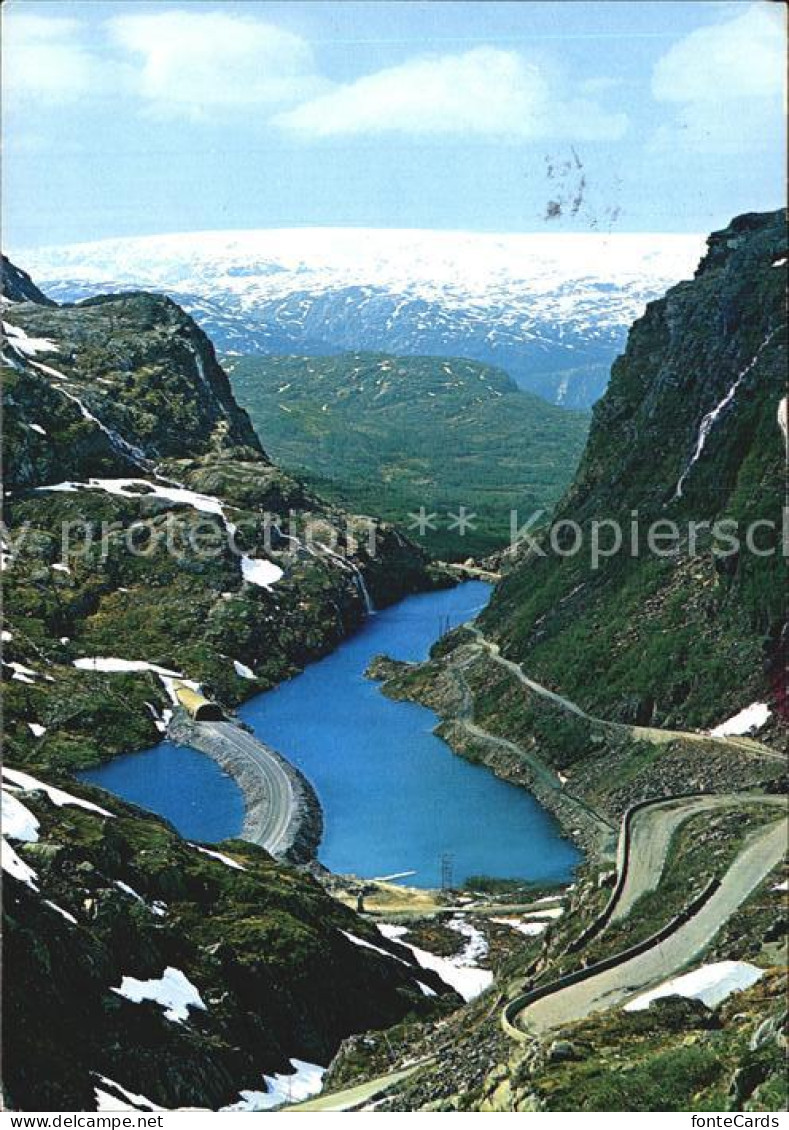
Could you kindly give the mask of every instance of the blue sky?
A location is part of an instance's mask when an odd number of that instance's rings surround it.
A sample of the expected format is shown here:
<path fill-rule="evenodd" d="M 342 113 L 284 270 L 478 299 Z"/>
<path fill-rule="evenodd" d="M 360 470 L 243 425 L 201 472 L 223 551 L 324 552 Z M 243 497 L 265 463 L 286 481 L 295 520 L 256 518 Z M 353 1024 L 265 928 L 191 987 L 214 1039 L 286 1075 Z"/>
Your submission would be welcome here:
<path fill-rule="evenodd" d="M 317 225 L 438 228 L 489 231 L 708 231 L 738 212 L 779 207 L 783 201 L 784 6 L 765 0 L 745 2 L 646 0 L 523 2 L 302 2 L 6 0 L 4 12 L 4 240 L 10 249 L 107 237 L 174 231 Z"/>

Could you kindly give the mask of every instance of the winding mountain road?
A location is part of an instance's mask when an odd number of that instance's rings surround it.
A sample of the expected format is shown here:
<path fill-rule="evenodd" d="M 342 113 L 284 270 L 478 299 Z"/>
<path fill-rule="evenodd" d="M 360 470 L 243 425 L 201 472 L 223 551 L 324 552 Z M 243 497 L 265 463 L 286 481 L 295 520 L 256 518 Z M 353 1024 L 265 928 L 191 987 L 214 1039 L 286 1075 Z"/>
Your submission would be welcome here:
<path fill-rule="evenodd" d="M 568 699 L 550 690 L 541 684 L 527 677 L 519 664 L 502 656 L 499 645 L 487 639 L 481 631 L 472 623 L 468 623 L 463 626 L 474 635 L 479 645 L 487 650 L 495 662 L 510 671 L 518 680 L 522 684 L 542 697 L 551 701 L 577 716 L 593 720 L 584 710 Z"/>
<path fill-rule="evenodd" d="M 625 874 L 609 923 L 626 918 L 642 895 L 659 887 L 673 838 L 680 825 L 697 814 L 721 808 L 744 805 L 768 805 L 784 809 L 784 817 L 752 832 L 710 896 L 691 917 L 666 938 L 637 955 L 574 984 L 558 986 L 552 993 L 519 1009 L 517 997 L 505 1007 L 502 1018 L 506 1032 L 523 1042 L 595 1012 L 615 1007 L 636 994 L 679 971 L 706 948 L 729 919 L 785 856 L 787 846 L 786 797 L 746 793 L 669 797 L 634 814 L 627 843 L 623 819 L 618 856 L 618 869 Z M 633 737 L 661 744 L 678 739 L 713 742 L 753 755 L 784 761 L 783 755 L 757 741 L 745 738 L 714 738 L 709 735 L 611 723 L 593 717 L 572 702 L 527 677 L 519 665 L 500 655 L 498 645 L 486 639 L 472 623 L 466 625 L 481 647 L 529 689 L 575 715 L 609 728 L 629 732 Z M 293 1109 L 335 1111 L 350 1110 L 371 1101 L 424 1066 L 417 1064 L 342 1092 L 324 1096 Z M 451 670 L 461 693 L 461 704 L 455 720 L 481 742 L 489 742 L 522 756 L 527 752 L 515 743 L 487 732 L 473 722 L 473 697 L 460 664 Z M 557 774 L 535 756 L 525 758 L 540 780 L 551 788 L 562 787 Z M 602 822 L 611 827 L 599 813 L 588 810 Z"/>
<path fill-rule="evenodd" d="M 428 1059 L 371 1080 L 337 1092 L 331 1092 L 313 1099 L 281 1108 L 280 1113 L 319 1112 L 334 1112 L 351 1111 L 375 1101 L 398 1083 L 405 1080 L 433 1061 Z"/>
<path fill-rule="evenodd" d="M 668 937 L 645 952 L 578 983 L 565 986 L 530 1004 L 516 1015 L 514 1021 L 527 1038 L 581 1019 L 594 1012 L 611 1008 L 657 982 L 670 978 L 706 947 L 729 918 L 784 857 L 787 839 L 786 820 L 780 820 L 752 834 L 723 877 L 718 888 L 694 916 Z"/>
<path fill-rule="evenodd" d="M 686 923 L 645 951 L 573 984 L 559 984 L 548 995 L 527 1003 L 528 993 L 508 1003 L 503 1015 L 504 1028 L 514 1037 L 521 1040 L 579 1019 L 591 1013 L 613 1007 L 630 996 L 682 969 L 691 959 L 705 949 L 725 923 L 784 856 L 787 847 L 786 798 L 748 793 L 668 798 L 633 815 L 627 861 L 623 858 L 625 823 L 619 836 L 618 871 L 625 876 L 608 923 L 624 920 L 642 895 L 659 887 L 674 834 L 683 822 L 698 813 L 735 805 L 769 805 L 784 808 L 784 818 L 752 833 L 722 878 L 719 886 Z M 634 739 L 662 745 L 677 740 L 723 746 L 734 752 L 785 763 L 785 755 L 754 739 L 739 736 L 717 737 L 704 733 L 630 725 L 596 718 L 568 699 L 528 677 L 519 664 L 501 655 L 499 645 L 487 639 L 472 622 L 464 626 L 475 638 L 477 648 L 484 651 L 529 690 L 571 714 L 610 731 L 626 733 Z M 473 724 L 473 701 L 469 693 L 464 697 L 460 723 L 481 739 L 493 740 L 515 751 L 515 744 L 490 735 Z M 548 784 L 554 774 L 544 765 L 538 776 Z"/>
<path fill-rule="evenodd" d="M 528 765 L 533 776 L 533 785 L 538 783 L 546 788 L 562 794 L 563 798 L 580 809 L 596 828 L 601 851 L 608 851 L 617 826 L 586 802 L 565 789 L 562 778 L 538 756 L 528 749 L 510 740 L 491 733 L 473 722 L 473 696 L 464 673 L 464 663 L 460 662 L 447 668 L 449 676 L 454 679 L 462 701 L 454 717 L 455 723 L 462 727 L 480 743 L 498 748 L 515 755 L 518 759 Z"/>
<path fill-rule="evenodd" d="M 717 737 L 704 733 L 642 726 L 608 721 L 590 714 L 571 701 L 526 676 L 519 664 L 502 656 L 499 645 L 489 639 L 471 622 L 463 626 L 475 637 L 478 646 L 487 650 L 494 662 L 510 671 L 520 683 L 535 693 L 559 706 L 578 717 L 584 718 L 605 729 L 626 733 L 635 739 L 661 745 L 680 739 L 695 742 L 701 742 L 737 749 L 748 754 L 783 762 L 787 760 L 784 754 L 767 746 L 755 739 L 739 736 Z"/>
<path fill-rule="evenodd" d="M 787 797 L 741 793 L 713 795 L 669 799 L 663 803 L 652 805 L 636 813 L 631 825 L 628 857 L 624 883 L 609 921 L 613 923 L 626 918 L 639 898 L 659 886 L 664 870 L 672 838 L 678 829 L 684 822 L 700 813 L 728 807 L 766 805 L 786 810 Z M 620 852 L 619 868 L 623 865 Z"/>

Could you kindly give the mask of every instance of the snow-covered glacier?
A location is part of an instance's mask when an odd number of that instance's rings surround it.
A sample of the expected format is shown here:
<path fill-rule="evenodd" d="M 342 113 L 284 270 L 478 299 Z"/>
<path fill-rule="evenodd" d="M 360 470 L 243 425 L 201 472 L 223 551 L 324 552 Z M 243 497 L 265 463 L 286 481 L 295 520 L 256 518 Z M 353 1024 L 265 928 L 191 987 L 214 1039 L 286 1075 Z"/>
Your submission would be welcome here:
<path fill-rule="evenodd" d="M 528 234 L 350 228 L 299 228 L 158 235 L 21 251 L 17 254 L 51 297 L 69 302 L 102 292 L 135 287 L 166 292 L 189 311 L 224 352 L 322 355 L 362 349 L 408 355 L 460 356 L 502 366 L 525 388 L 569 407 L 588 407 L 604 390 L 611 362 L 622 348 L 628 327 L 649 302 L 681 279 L 691 277 L 705 247 L 702 236 L 640 233 Z"/>

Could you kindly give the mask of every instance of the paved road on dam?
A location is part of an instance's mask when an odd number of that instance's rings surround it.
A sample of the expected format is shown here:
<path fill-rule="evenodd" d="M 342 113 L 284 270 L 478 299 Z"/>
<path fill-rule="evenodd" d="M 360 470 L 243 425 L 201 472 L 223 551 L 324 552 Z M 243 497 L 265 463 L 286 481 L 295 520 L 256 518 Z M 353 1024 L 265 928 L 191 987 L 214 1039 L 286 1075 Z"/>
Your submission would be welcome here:
<path fill-rule="evenodd" d="M 369 1103 L 383 1096 L 390 1088 L 413 1075 L 433 1060 L 426 1060 L 402 1069 L 340 1091 L 326 1094 L 314 1099 L 282 1108 L 282 1113 L 319 1112 L 335 1112 L 350 1111 Z"/>
<path fill-rule="evenodd" d="M 291 779 L 281 759 L 250 734 L 230 722 L 202 722 L 195 725 L 202 733 L 208 735 L 219 751 L 244 768 L 248 782 L 251 777 L 256 778 L 259 792 L 265 802 L 256 814 L 254 833 L 244 835 L 277 857 L 289 847 L 291 826 L 296 816 L 296 799 Z"/>

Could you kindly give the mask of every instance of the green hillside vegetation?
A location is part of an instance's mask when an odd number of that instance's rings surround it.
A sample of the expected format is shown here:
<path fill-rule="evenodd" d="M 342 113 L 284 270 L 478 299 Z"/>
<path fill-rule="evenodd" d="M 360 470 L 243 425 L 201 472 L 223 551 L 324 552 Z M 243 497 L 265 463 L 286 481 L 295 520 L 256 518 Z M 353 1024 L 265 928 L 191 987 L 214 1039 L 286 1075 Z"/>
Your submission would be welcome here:
<path fill-rule="evenodd" d="M 676 285 L 632 326 L 625 354 L 615 363 L 607 393 L 594 409 L 589 441 L 572 487 L 557 510 L 557 522 L 572 519 L 585 531 L 584 552 L 560 558 L 544 544 L 545 558 L 534 555 L 515 564 L 483 617 L 484 630 L 494 636 L 512 659 L 527 661 L 531 676 L 572 696 L 587 709 L 623 721 L 662 725 L 711 726 L 753 701 L 782 701 L 786 608 L 786 562 L 779 549 L 787 451 L 776 413 L 786 390 L 785 262 L 786 216 L 779 213 L 744 215 L 713 236 L 694 280 Z M 625 532 L 625 550 L 592 566 L 589 549 L 591 522 L 615 519 Z M 675 554 L 658 556 L 645 550 L 648 525 L 666 518 L 677 523 L 681 534 Z M 740 535 L 739 552 L 711 534 L 710 524 L 726 520 Z M 630 519 L 636 513 L 641 527 L 640 553 L 629 553 Z M 756 552 L 749 552 L 743 538 L 749 523 L 759 523 Z M 705 417 L 710 428 L 700 457 L 693 461 Z M 608 529 L 600 541 L 610 547 L 613 535 Z M 690 538 L 690 521 L 698 524 L 695 542 Z"/>
<path fill-rule="evenodd" d="M 273 458 L 286 470 L 296 472 L 328 500 L 399 523 L 419 538 L 410 516 L 422 507 L 439 515 L 420 540 L 432 555 L 451 560 L 483 555 L 508 544 L 512 510 L 523 524 L 535 510 L 550 511 L 570 482 L 583 449 L 588 423 L 585 414 L 566 411 L 522 390 L 501 370 L 461 359 L 408 358 L 366 353 L 352 353 L 333 357 L 245 357 L 228 359 L 227 366 L 236 397 L 249 413 Z M 449 514 L 463 506 L 476 515 L 473 529 L 451 530 Z"/>

